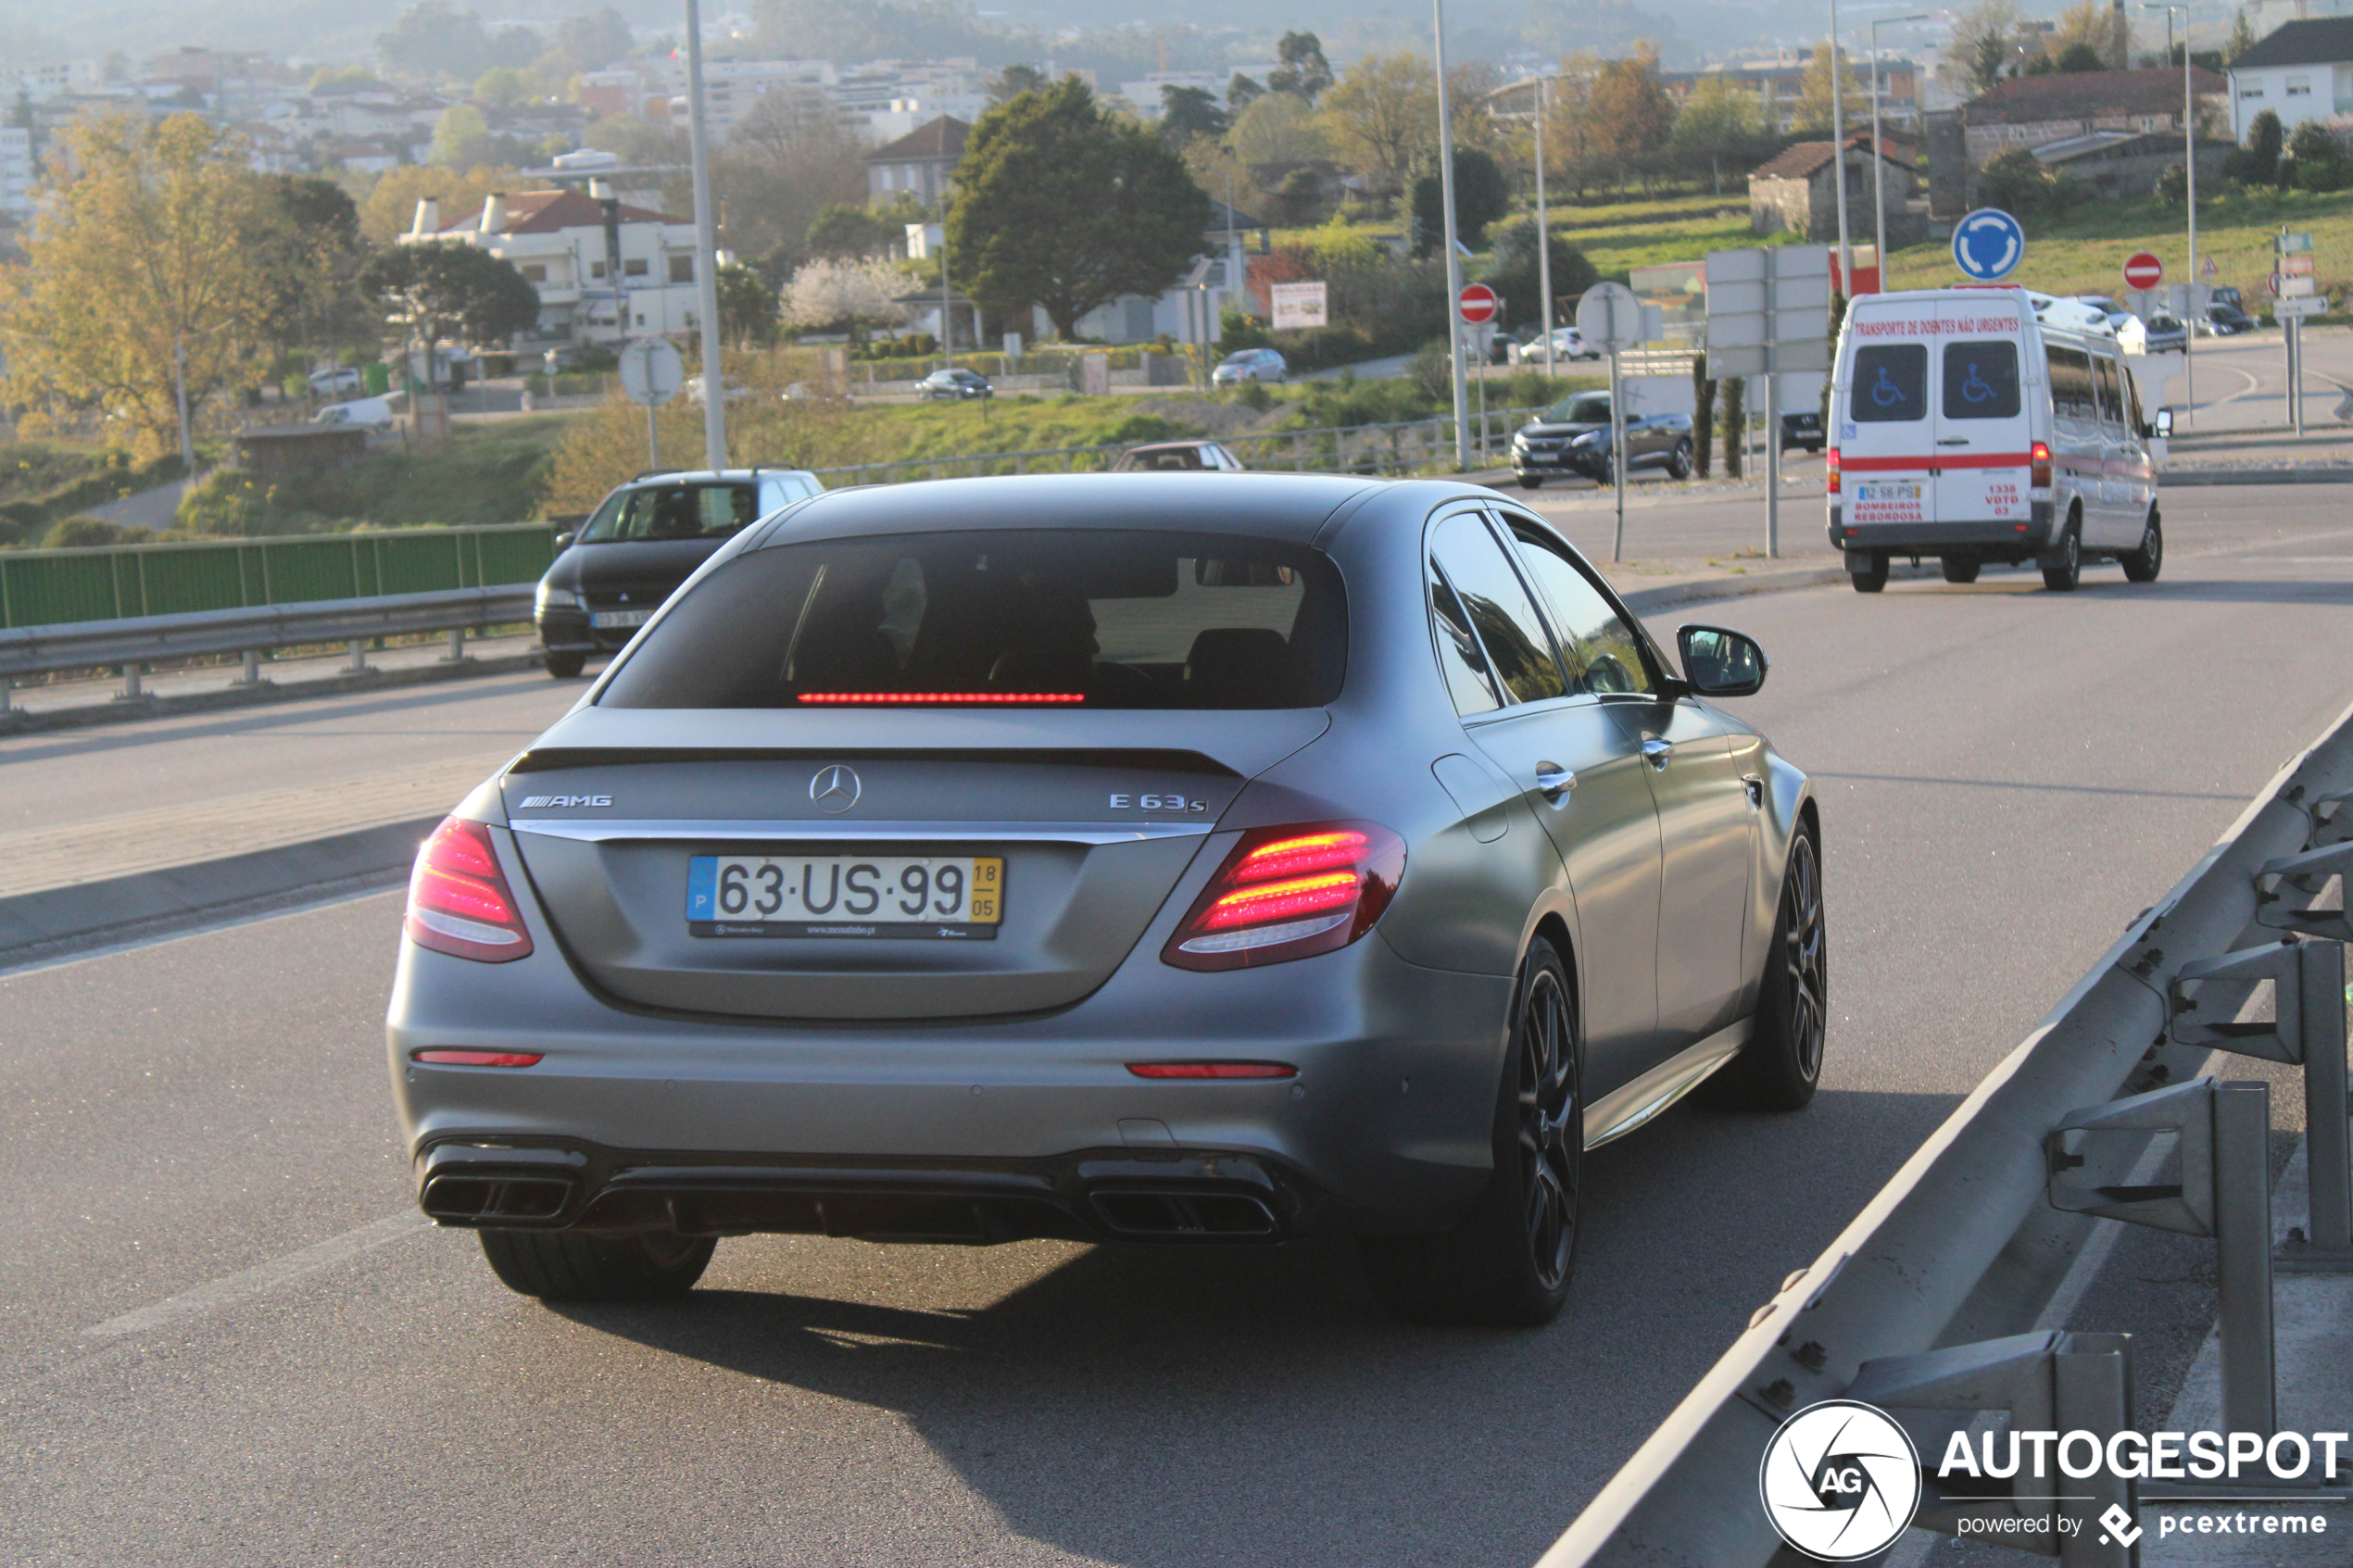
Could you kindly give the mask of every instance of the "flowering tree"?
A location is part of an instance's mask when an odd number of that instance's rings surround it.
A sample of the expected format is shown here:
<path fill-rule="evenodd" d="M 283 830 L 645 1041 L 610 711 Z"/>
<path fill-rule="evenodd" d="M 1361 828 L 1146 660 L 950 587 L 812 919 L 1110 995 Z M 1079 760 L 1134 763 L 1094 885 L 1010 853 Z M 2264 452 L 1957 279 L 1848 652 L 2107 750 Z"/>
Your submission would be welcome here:
<path fill-rule="evenodd" d="M 826 257 L 810 260 L 795 272 L 781 294 L 778 315 L 786 324 L 804 328 L 845 326 L 854 340 L 862 342 L 868 328 L 899 326 L 912 318 L 912 307 L 898 300 L 915 284 L 903 266 L 884 260 Z"/>

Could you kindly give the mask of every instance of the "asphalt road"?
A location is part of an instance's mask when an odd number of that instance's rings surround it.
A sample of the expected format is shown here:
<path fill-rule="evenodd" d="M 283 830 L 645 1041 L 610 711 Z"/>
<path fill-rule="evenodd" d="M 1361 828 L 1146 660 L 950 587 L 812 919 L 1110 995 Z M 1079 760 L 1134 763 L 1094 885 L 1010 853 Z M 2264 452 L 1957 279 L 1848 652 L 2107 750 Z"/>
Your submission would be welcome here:
<path fill-rule="evenodd" d="M 1765 643 L 1774 676 L 1744 711 L 1817 778 L 1827 834 L 1834 1014 L 1825 1092 L 1806 1114 L 1750 1119 L 1685 1108 L 1593 1157 L 1590 1222 L 1571 1307 L 1541 1333 L 1425 1332 L 1386 1323 L 1360 1287 L 1344 1246 L 1196 1254 L 1032 1243 L 985 1251 L 776 1238 L 729 1241 L 686 1305 L 553 1311 L 497 1286 L 467 1236 L 417 1227 L 385 1091 L 381 1028 L 398 909 L 385 894 L 0 977 L 0 1433 L 6 1435 L 0 1559 L 48 1562 L 697 1562 L 727 1563 L 1514 1564 L 1532 1561 L 1793 1267 L 1801 1266 L 2141 908 L 2172 884 L 2279 764 L 2353 698 L 2342 648 L 2353 589 L 2353 526 L 2332 488 L 2178 494 L 2165 581 L 2135 589 L 2099 567 L 2076 596 L 2044 594 L 2034 574 L 1778 594 L 1711 610 Z M 429 751 L 435 726 L 519 723 L 533 697 L 447 691 L 369 719 Z M 131 744 L 81 764 L 141 776 Z M 333 764 L 347 734 L 299 753 Z"/>

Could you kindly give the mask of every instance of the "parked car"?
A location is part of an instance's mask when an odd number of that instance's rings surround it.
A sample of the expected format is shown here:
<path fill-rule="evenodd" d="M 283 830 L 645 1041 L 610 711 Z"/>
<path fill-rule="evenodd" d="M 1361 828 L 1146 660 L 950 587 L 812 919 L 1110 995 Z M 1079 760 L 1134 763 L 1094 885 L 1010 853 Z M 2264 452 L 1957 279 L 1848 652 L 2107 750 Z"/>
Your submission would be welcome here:
<path fill-rule="evenodd" d="M 619 649 L 691 573 L 748 524 L 823 490 L 822 483 L 805 470 L 759 469 L 663 472 L 642 475 L 610 491 L 576 533 L 558 534 L 559 555 L 538 583 L 535 610 L 544 666 L 557 679 L 578 676 L 589 656 Z"/>
<path fill-rule="evenodd" d="M 1852 301 L 1836 351 L 1832 417 L 1839 439 L 1827 462 L 1829 533 L 1860 593 L 1881 592 L 1893 557 L 1937 557 L 1948 583 L 1969 583 L 1986 562 L 2036 563 L 2049 590 L 2072 592 L 2086 560 L 2115 559 L 2132 583 L 2154 582 L 2162 564 L 2163 539 L 2150 443 L 2171 433 L 2167 411 L 2144 419 L 2130 361 L 2103 330 L 2057 327 L 2027 309 L 2023 291 L 1950 288 L 1868 295 Z"/>
<path fill-rule="evenodd" d="M 307 379 L 312 395 L 324 397 L 353 395 L 364 392 L 364 375 L 358 368 L 346 367 L 318 370 L 310 373 Z"/>
<path fill-rule="evenodd" d="M 2128 317 L 2117 330 L 2117 345 L 2125 354 L 2154 354 L 2182 352 L 2186 346 L 2189 332 L 2183 323 L 2169 314 L 2156 313 L 2145 321 L 2136 317 Z"/>
<path fill-rule="evenodd" d="M 1819 413 L 1816 411 L 1784 413 L 1781 417 L 1780 446 L 1783 451 L 1797 448 L 1815 454 L 1822 453 L 1828 443 Z"/>
<path fill-rule="evenodd" d="M 1222 444 L 1212 441 L 1175 441 L 1141 445 L 1125 451 L 1114 465 L 1113 471 L 1123 472 L 1151 471 L 1244 471 L 1244 465 Z"/>
<path fill-rule="evenodd" d="M 1237 349 L 1213 369 L 1212 384 L 1218 386 L 1239 385 L 1247 383 L 1284 383 L 1289 372 L 1286 359 L 1278 351 L 1269 347 Z"/>
<path fill-rule="evenodd" d="M 2235 335 L 2254 329 L 2259 323 L 2235 304 L 2216 300 L 2210 306 L 2206 315 L 2196 322 L 2199 330 L 2212 336 Z"/>
<path fill-rule="evenodd" d="M 699 375 L 685 378 L 681 388 L 688 402 L 699 406 L 705 401 L 704 379 Z M 723 395 L 725 401 L 731 403 L 741 400 L 749 395 L 749 388 L 736 384 L 724 384 Z"/>
<path fill-rule="evenodd" d="M 1521 341 L 1515 333 L 1498 331 L 1489 335 L 1486 352 L 1486 362 L 1491 365 L 1503 366 L 1514 363 Z"/>
<path fill-rule="evenodd" d="M 373 431 L 389 431 L 395 423 L 395 416 L 388 396 L 379 395 L 356 399 L 321 408 L 313 417 L 312 422 L 324 425 L 359 425 Z"/>
<path fill-rule="evenodd" d="M 993 396 L 993 386 L 986 378 L 974 371 L 961 368 L 948 368 L 931 372 L 917 383 L 916 395 L 920 400 L 930 401 L 941 400 L 957 401 Z"/>
<path fill-rule="evenodd" d="M 1820 811 L 1805 774 L 1720 704 L 1764 684 L 1765 655 L 1736 631 L 1686 624 L 1674 662 L 1554 527 L 1477 485 L 1313 475 L 1078 474 L 845 487 L 739 534 L 638 634 L 593 694 L 471 794 L 420 850 L 387 1015 L 390 1083 L 421 1208 L 440 1225 L 477 1230 L 488 1267 L 511 1290 L 547 1300 L 646 1301 L 687 1293 L 723 1237 L 761 1233 L 989 1244 L 1036 1237 L 1178 1246 L 1351 1237 L 1378 1298 L 1411 1321 L 1540 1324 L 1560 1311 L 1584 1223 L 1584 1151 L 1633 1131 L 1705 1081 L 1722 1111 L 1789 1113 L 1816 1094 L 1827 1008 Z M 1736 1135 L 1757 1146 L 1790 1129 L 1761 1122 Z"/>
<path fill-rule="evenodd" d="M 1612 446 L 1609 393 L 1595 391 L 1572 395 L 1514 433 L 1510 449 L 1510 464 L 1523 488 L 1539 489 L 1547 478 L 1580 475 L 1604 485 L 1612 483 Z M 1690 415 L 1634 413 L 1625 419 L 1625 443 L 1629 472 L 1661 469 L 1677 481 L 1690 477 L 1692 457 Z"/>
<path fill-rule="evenodd" d="M 1587 345 L 1575 326 L 1555 328 L 1551 335 L 1554 362 L 1589 359 L 1597 360 L 1604 357 L 1600 349 Z M 1516 362 L 1524 365 L 1540 365 L 1544 360 L 1544 345 L 1542 336 L 1539 335 L 1520 344 L 1516 354 Z"/>

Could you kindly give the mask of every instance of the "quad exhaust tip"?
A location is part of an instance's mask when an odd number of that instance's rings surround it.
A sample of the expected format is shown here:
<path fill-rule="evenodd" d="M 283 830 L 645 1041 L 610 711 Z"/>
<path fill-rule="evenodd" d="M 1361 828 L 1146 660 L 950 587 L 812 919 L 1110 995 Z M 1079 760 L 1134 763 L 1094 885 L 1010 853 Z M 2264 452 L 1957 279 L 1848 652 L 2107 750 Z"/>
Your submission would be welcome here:
<path fill-rule="evenodd" d="M 438 1222 L 456 1224 L 478 1224 L 514 1222 L 547 1222 L 556 1219 L 565 1210 L 573 1185 L 566 1179 L 535 1176 L 484 1176 L 437 1173 L 425 1183 L 420 1200 L 423 1212 Z"/>

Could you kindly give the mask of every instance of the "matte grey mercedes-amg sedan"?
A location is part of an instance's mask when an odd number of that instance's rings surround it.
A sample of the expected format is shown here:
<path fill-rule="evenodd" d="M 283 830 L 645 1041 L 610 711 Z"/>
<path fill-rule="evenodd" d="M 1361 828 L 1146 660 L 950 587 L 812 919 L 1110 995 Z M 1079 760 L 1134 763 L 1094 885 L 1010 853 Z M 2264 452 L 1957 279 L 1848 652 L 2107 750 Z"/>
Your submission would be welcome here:
<path fill-rule="evenodd" d="M 507 1285 L 545 1298 L 638 1299 L 686 1291 L 723 1236 L 785 1231 L 879 1240 L 1243 1243 L 1353 1235 L 1380 1298 L 1412 1320 L 1540 1323 L 1563 1303 L 1580 1223 L 1582 1156 L 1699 1086 L 1735 1107 L 1794 1110 L 1813 1095 L 1824 1045 L 1826 960 L 1817 809 L 1805 776 L 1707 700 L 1755 692 L 1767 663 L 1739 633 L 1684 626 L 1678 671 L 1580 556 L 1533 513 L 1463 483 L 1273 475 L 1122 474 L 964 480 L 829 492 L 747 527 L 673 595 L 573 711 L 465 800 L 420 851 L 388 1023 L 393 1082 L 426 1214 L 473 1229 Z"/>

